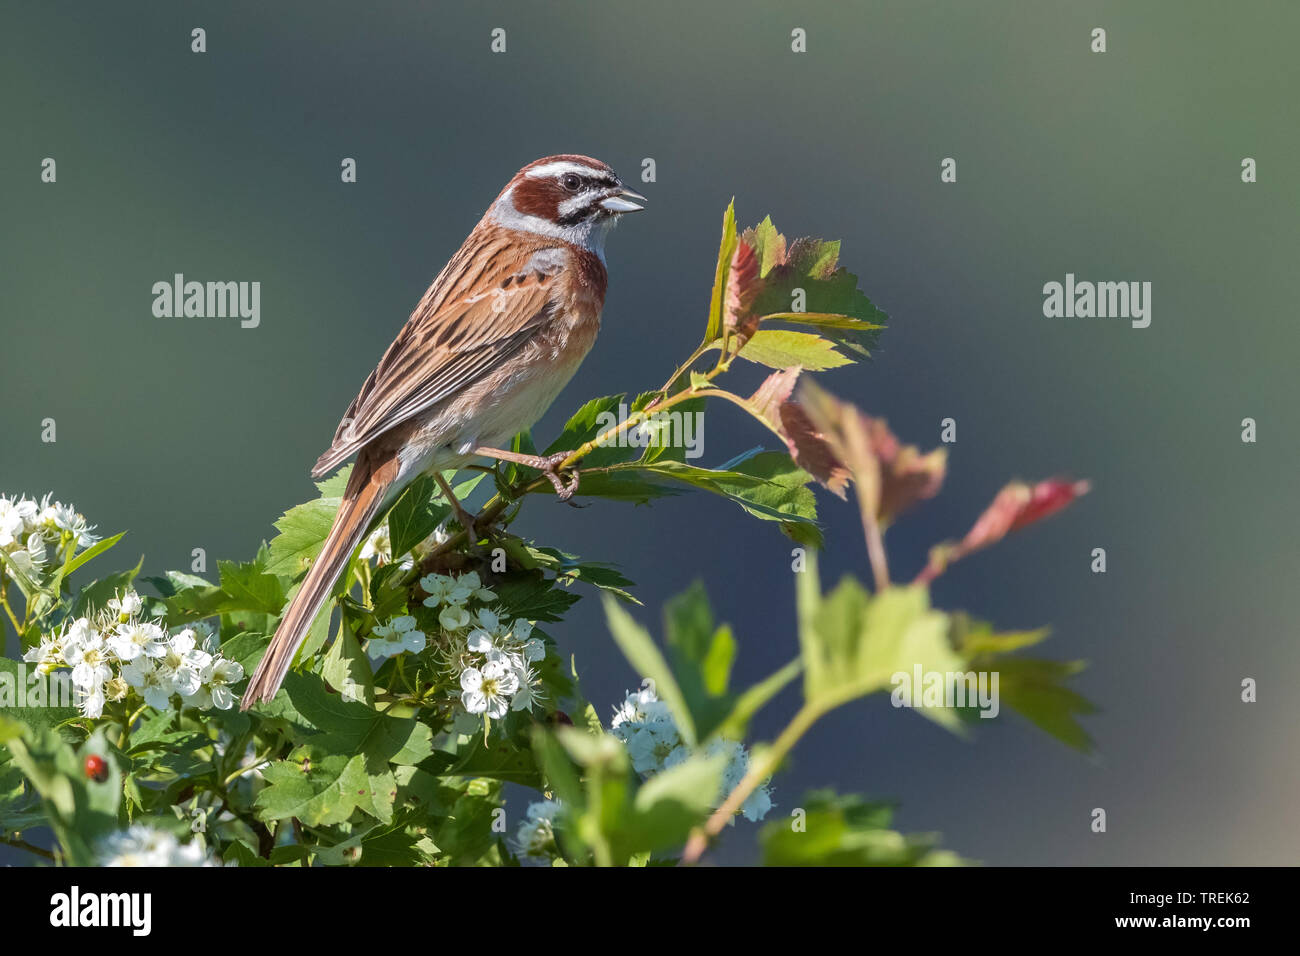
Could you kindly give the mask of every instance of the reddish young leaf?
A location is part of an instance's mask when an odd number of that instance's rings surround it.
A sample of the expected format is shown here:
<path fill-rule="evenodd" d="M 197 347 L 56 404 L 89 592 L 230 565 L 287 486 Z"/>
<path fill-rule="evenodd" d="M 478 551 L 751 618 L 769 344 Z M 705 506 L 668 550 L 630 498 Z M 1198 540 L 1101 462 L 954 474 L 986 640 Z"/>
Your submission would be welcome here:
<path fill-rule="evenodd" d="M 839 457 L 832 451 L 825 438 L 813 425 L 802 408 L 790 398 L 802 370 L 797 365 L 770 374 L 748 400 L 751 411 L 784 441 L 791 456 L 797 464 L 833 493 L 844 499 L 849 473 Z"/>
<path fill-rule="evenodd" d="M 996 543 L 1009 534 L 1063 509 L 1090 490 L 1088 481 L 1074 481 L 1062 478 L 1052 478 L 1032 485 L 1022 482 L 1012 482 L 1002 489 L 960 542 L 939 545 L 932 549 L 929 562 L 917 578 L 918 582 L 931 582 L 954 561 Z"/>

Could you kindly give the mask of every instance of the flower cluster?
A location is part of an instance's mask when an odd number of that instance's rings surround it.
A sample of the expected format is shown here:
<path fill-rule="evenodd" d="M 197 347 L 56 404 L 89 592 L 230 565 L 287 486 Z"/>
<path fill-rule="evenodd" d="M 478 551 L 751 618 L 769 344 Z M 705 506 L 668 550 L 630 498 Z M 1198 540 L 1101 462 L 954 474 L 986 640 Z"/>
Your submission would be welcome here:
<path fill-rule="evenodd" d="M 208 867 L 216 865 L 197 843 L 181 844 L 173 834 L 142 824 L 135 824 L 127 829 L 111 835 L 103 840 L 99 847 L 99 865 L 107 867 Z"/>
<path fill-rule="evenodd" d="M 644 777 L 677 765 L 689 757 L 691 752 L 681 739 L 677 726 L 666 704 L 659 700 L 653 689 L 644 688 L 627 695 L 623 704 L 617 707 L 611 723 L 611 733 L 625 744 L 634 769 Z M 716 738 L 705 745 L 704 752 L 709 755 L 725 755 L 726 763 L 721 788 L 715 803 L 720 803 L 743 779 L 749 768 L 749 753 L 740 742 L 723 738 Z M 772 806 L 770 786 L 766 783 L 756 788 L 742 806 L 741 812 L 749 821 L 758 821 L 764 818 Z"/>
<path fill-rule="evenodd" d="M 515 839 L 515 851 L 518 856 L 536 860 L 552 858 L 558 852 L 555 836 L 555 819 L 563 807 L 562 803 L 556 799 L 530 803 L 527 808 L 525 818 L 517 829 Z"/>
<path fill-rule="evenodd" d="M 511 710 L 528 710 L 538 699 L 540 679 L 533 665 L 543 660 L 546 653 L 544 641 L 532 635 L 532 623 L 524 619 L 502 620 L 499 611 L 478 605 L 497 600 L 495 593 L 483 586 L 477 573 L 472 571 L 455 577 L 434 573 L 421 578 L 420 585 L 428 596 L 422 603 L 436 612 L 442 631 L 438 655 L 449 676 L 461 690 L 460 703 L 469 715 L 500 719 Z"/>
<path fill-rule="evenodd" d="M 69 549 L 68 558 L 77 549 L 88 548 L 100 539 L 91 533 L 94 529 L 74 507 L 55 500 L 48 494 L 38 502 L 25 496 L 12 498 L 0 495 L 0 548 L 19 569 L 30 576 L 45 566 L 60 549 Z"/>
<path fill-rule="evenodd" d="M 422 557 L 438 545 L 445 543 L 451 537 L 443 522 L 430 535 L 404 555 L 393 556 L 392 552 L 391 531 L 386 521 L 380 524 L 365 541 L 359 554 L 360 560 L 373 561 L 378 568 L 391 563 L 396 559 L 401 570 L 409 570 L 414 567 L 415 561 Z"/>
<path fill-rule="evenodd" d="M 199 629 L 188 627 L 169 634 L 158 622 L 144 618 L 141 598 L 129 589 L 107 603 L 106 607 L 89 617 L 69 619 L 58 630 L 42 636 L 40 643 L 24 653 L 24 661 L 36 663 L 39 671 L 47 674 L 61 667 L 71 668 L 71 680 L 84 716 L 100 718 L 106 703 L 125 700 L 132 691 L 157 710 L 170 709 L 173 698 L 178 695 L 186 706 L 227 710 L 235 703 L 231 687 L 245 676 L 241 664 L 222 657 L 214 646 L 210 635 Z"/>

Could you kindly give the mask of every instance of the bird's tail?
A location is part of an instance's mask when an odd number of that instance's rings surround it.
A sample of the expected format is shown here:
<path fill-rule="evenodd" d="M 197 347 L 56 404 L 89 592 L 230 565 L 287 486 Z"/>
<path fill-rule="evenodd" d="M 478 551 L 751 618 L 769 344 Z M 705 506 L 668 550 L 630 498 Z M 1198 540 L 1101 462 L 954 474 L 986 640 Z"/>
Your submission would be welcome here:
<path fill-rule="evenodd" d="M 243 695 L 241 710 L 246 710 L 258 702 L 270 701 L 279 689 L 298 649 L 329 596 L 336 581 L 382 508 L 396 475 L 396 461 L 392 460 L 374 468 L 370 467 L 365 452 L 357 463 L 344 493 L 342 502 L 321 552 L 282 617 L 274 637 Z"/>

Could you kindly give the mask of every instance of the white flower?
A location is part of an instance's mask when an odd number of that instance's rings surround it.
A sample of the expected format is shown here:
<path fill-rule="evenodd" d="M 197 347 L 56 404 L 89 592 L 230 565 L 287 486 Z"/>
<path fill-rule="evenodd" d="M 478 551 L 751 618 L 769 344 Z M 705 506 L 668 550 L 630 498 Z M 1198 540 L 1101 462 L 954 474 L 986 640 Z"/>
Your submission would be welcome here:
<path fill-rule="evenodd" d="M 487 655 L 498 649 L 492 635 L 486 631 L 479 628 L 470 632 L 467 638 L 467 647 L 470 652 Z"/>
<path fill-rule="evenodd" d="M 524 660 L 531 663 L 540 661 L 544 659 L 546 655 L 545 643 L 541 639 L 535 638 L 530 638 L 523 643 L 522 648 L 522 653 Z"/>
<path fill-rule="evenodd" d="M 31 533 L 26 536 L 25 548 L 11 552 L 10 556 L 23 572 L 30 576 L 35 574 L 47 562 L 47 550 L 44 538 L 38 533 Z"/>
<path fill-rule="evenodd" d="M 25 497 L 14 499 L 0 496 L 0 548 L 10 549 L 23 536 L 35 526 L 38 510 L 37 503 Z"/>
<path fill-rule="evenodd" d="M 555 819 L 564 806 L 557 799 L 538 802 L 530 803 L 526 811 L 525 818 L 516 831 L 516 851 L 519 856 L 530 858 L 551 858 L 556 852 L 554 826 Z"/>
<path fill-rule="evenodd" d="M 483 587 L 477 572 L 470 571 L 458 577 L 454 577 L 433 573 L 421 578 L 420 584 L 429 596 L 424 601 L 425 607 L 436 608 L 443 605 L 462 606 L 472 598 L 482 601 L 495 600 L 495 592 Z"/>
<path fill-rule="evenodd" d="M 483 586 L 477 572 L 470 571 L 456 579 L 457 588 L 468 593 L 466 599 L 472 598 L 482 602 L 495 600 L 496 596 L 494 592 Z"/>
<path fill-rule="evenodd" d="M 113 676 L 109 663 L 109 651 L 99 633 L 91 632 L 90 636 L 74 642 L 70 641 L 66 644 L 63 655 L 66 662 L 73 667 L 71 678 L 76 688 L 85 693 L 90 693 L 98 689 L 106 681 Z"/>
<path fill-rule="evenodd" d="M 219 657 L 212 660 L 200 673 L 201 685 L 195 696 L 194 705 L 204 709 L 215 706 L 218 710 L 229 710 L 233 705 L 235 699 L 231 686 L 244 677 L 244 667 L 238 662 Z"/>
<path fill-rule="evenodd" d="M 375 559 L 377 564 L 381 566 L 392 560 L 390 530 L 388 524 L 385 522 L 380 524 L 366 540 L 359 554 L 360 560 L 368 560 Z"/>
<path fill-rule="evenodd" d="M 455 605 L 449 605 L 441 610 L 439 614 L 439 623 L 446 631 L 456 631 L 466 628 L 471 622 L 471 615 L 463 606 Z M 429 604 L 427 598 L 425 604 Z"/>
<path fill-rule="evenodd" d="M 751 822 L 756 822 L 765 818 L 773 805 L 770 788 L 765 784 L 757 787 L 743 803 L 741 811 L 745 818 Z"/>
<path fill-rule="evenodd" d="M 404 615 L 393 618 L 385 625 L 376 625 L 372 630 L 366 649 L 367 655 L 376 661 L 382 660 L 406 652 L 417 653 L 423 650 L 426 645 L 425 634 L 415 628 L 416 620 L 412 617 Z"/>
<path fill-rule="evenodd" d="M 51 495 L 46 495 L 41 504 L 39 520 L 45 527 L 70 534 L 80 548 L 87 548 L 100 539 L 91 533 L 94 526 L 88 526 L 83 515 L 77 512 L 74 506 L 55 501 L 51 502 Z"/>
<path fill-rule="evenodd" d="M 132 590 L 128 589 L 117 598 L 111 599 L 107 602 L 108 608 L 118 614 L 120 621 L 124 622 L 141 611 L 142 605 L 140 597 Z"/>
<path fill-rule="evenodd" d="M 156 675 L 160 683 L 169 687 L 171 693 L 177 693 L 183 698 L 189 698 L 197 694 L 202 684 L 201 673 L 212 661 L 212 655 L 196 647 L 196 633 L 187 628 L 172 636 L 164 646 L 163 654 L 158 657 Z"/>
<path fill-rule="evenodd" d="M 48 674 L 65 664 L 62 654 L 64 638 L 62 634 L 47 634 L 42 636 L 39 645 L 31 647 L 23 654 L 23 660 L 30 663 L 36 663 L 38 672 L 42 674 Z"/>
<path fill-rule="evenodd" d="M 171 834 L 143 824 L 135 824 L 128 829 L 108 837 L 100 843 L 99 862 L 101 866 L 112 867 L 197 867 L 215 865 L 196 842 L 183 845 Z"/>
<path fill-rule="evenodd" d="M 101 718 L 105 701 L 105 695 L 104 684 L 89 689 L 75 688 L 78 700 L 83 716 L 93 719 Z"/>
<path fill-rule="evenodd" d="M 497 613 L 489 608 L 480 608 L 475 615 L 478 628 L 495 638 L 502 637 L 510 633 L 510 625 L 503 625 Z"/>
<path fill-rule="evenodd" d="M 514 674 L 518 684 L 518 688 L 512 700 L 511 709 L 516 711 L 525 710 L 530 710 L 539 698 L 537 691 L 534 685 L 535 678 L 531 671 L 526 668 L 514 668 Z"/>
<path fill-rule="evenodd" d="M 162 628 L 151 622 L 129 621 L 119 625 L 115 632 L 108 640 L 108 645 L 122 662 L 131 661 L 141 655 L 153 658 L 162 657 L 166 652 L 166 635 Z"/>
<path fill-rule="evenodd" d="M 142 656 L 123 666 L 121 674 L 128 684 L 140 694 L 148 705 L 159 710 L 164 710 L 170 707 L 172 693 L 174 689 L 169 676 L 151 660 Z"/>
<path fill-rule="evenodd" d="M 462 672 L 460 680 L 462 704 L 470 714 L 486 713 L 488 717 L 500 719 L 508 712 L 511 696 L 517 691 L 519 684 L 516 674 L 503 660 L 492 660 L 481 669 L 471 667 Z"/>

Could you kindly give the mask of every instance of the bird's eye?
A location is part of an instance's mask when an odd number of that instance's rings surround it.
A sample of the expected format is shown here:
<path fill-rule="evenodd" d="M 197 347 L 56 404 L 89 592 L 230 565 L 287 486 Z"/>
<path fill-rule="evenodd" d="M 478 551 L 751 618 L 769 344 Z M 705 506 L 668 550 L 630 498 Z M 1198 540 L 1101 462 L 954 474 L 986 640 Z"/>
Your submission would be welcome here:
<path fill-rule="evenodd" d="M 564 175 L 561 180 L 563 187 L 570 192 L 576 192 L 579 188 L 581 184 L 580 178 L 576 174 L 570 173 Z"/>

